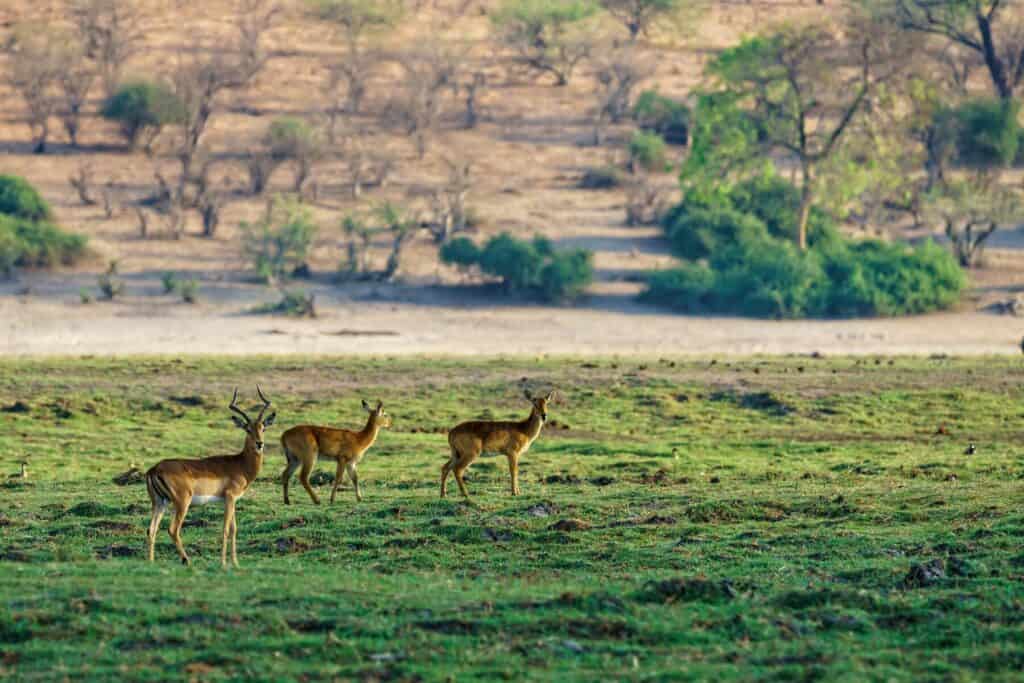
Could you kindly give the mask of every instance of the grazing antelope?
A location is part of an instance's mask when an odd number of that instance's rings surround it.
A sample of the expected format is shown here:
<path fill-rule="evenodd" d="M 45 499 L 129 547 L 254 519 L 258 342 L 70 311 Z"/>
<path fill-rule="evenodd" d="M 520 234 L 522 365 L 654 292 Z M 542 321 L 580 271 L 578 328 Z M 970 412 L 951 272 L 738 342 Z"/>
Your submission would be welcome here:
<path fill-rule="evenodd" d="M 441 468 L 441 498 L 446 497 L 446 483 L 449 473 L 453 473 L 461 492 L 468 500 L 469 496 L 463 478 L 463 472 L 483 453 L 504 453 L 508 459 L 511 483 L 511 495 L 516 496 L 520 494 L 518 483 L 518 458 L 525 453 L 538 436 L 547 418 L 547 407 L 552 398 L 554 392 L 550 392 L 544 397 L 533 397 L 528 390 L 523 393 L 532 406 L 530 415 L 523 421 L 470 421 L 461 423 L 449 431 L 448 439 L 451 450 L 450 460 Z"/>
<path fill-rule="evenodd" d="M 174 516 L 170 524 L 169 533 L 184 564 L 188 566 L 189 560 L 181 540 L 181 529 L 190 505 L 224 501 L 225 511 L 222 539 L 222 566 L 227 567 L 227 546 L 229 534 L 231 538 L 233 566 L 238 566 L 236 550 L 237 523 L 235 516 L 235 501 L 241 497 L 260 472 L 264 446 L 264 430 L 275 422 L 276 411 L 264 420 L 264 416 L 271 403 L 256 386 L 263 405 L 256 419 L 252 420 L 236 404 L 238 392 L 236 388 L 229 409 L 234 423 L 246 433 L 244 447 L 239 454 L 193 459 L 169 459 L 161 461 L 147 471 L 145 475 L 148 493 L 152 503 L 152 516 L 148 532 L 148 558 L 153 562 L 155 540 L 163 513 L 169 503 L 174 505 Z"/>
<path fill-rule="evenodd" d="M 390 428 L 392 418 L 385 412 L 381 400 L 372 408 L 364 399 L 361 406 L 369 413 L 366 425 L 359 431 L 308 425 L 294 426 L 281 435 L 281 443 L 287 462 L 282 474 L 284 503 L 289 505 L 289 482 L 295 470 L 301 466 L 299 479 L 314 503 L 319 505 L 320 501 L 309 482 L 309 477 L 319 457 L 336 461 L 337 467 L 330 499 L 333 505 L 338 488 L 346 472 L 354 485 L 357 502 L 362 499 L 359 487 L 356 467 L 364 454 L 374 443 L 381 428 Z"/>

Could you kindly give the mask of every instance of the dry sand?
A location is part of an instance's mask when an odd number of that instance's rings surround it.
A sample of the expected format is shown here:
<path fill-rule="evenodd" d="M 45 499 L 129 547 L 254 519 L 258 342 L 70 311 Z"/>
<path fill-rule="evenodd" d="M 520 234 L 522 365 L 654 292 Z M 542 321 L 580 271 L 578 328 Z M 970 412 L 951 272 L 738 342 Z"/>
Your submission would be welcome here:
<path fill-rule="evenodd" d="M 204 305 L 199 309 L 179 304 L 98 303 L 89 306 L 1 298 L 0 303 L 0 355 L 277 354 L 361 354 L 384 355 L 429 354 L 579 354 L 621 355 L 822 353 L 827 354 L 1019 354 L 1024 322 L 1014 318 L 981 313 L 953 313 L 901 319 L 825 321 L 766 321 L 738 318 L 682 316 L 637 310 L 612 311 L 521 306 L 492 310 L 432 305 L 353 302 L 322 305 L 320 317 L 312 321 L 242 314 L 224 307 Z"/>

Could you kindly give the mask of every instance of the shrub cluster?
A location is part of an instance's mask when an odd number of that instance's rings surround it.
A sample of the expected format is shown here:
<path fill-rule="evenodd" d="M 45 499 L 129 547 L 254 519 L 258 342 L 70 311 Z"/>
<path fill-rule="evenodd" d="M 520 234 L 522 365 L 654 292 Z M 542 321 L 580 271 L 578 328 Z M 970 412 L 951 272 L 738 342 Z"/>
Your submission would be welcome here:
<path fill-rule="evenodd" d="M 873 240 L 852 242 L 842 237 L 825 211 L 812 210 L 808 233 L 809 249 L 802 253 L 795 245 L 794 236 L 799 200 L 797 189 L 779 177 L 768 176 L 741 183 L 726 194 L 711 200 L 687 199 L 668 214 L 663 224 L 675 254 L 690 261 L 684 266 L 652 274 L 641 299 L 688 312 L 736 313 L 750 316 L 782 318 L 876 316 L 921 313 L 954 305 L 966 284 L 966 277 L 949 252 L 930 242 L 915 248 Z"/>
<path fill-rule="evenodd" d="M 1006 100 L 991 98 L 973 98 L 956 107 L 939 109 L 935 114 L 937 128 L 943 132 L 943 137 L 952 143 L 958 161 L 968 166 L 986 168 L 1010 165 L 1017 159 L 1024 146 L 1024 130 L 1019 123 L 1020 103 L 1015 100 Z"/>
<path fill-rule="evenodd" d="M 51 222 L 52 214 L 50 207 L 34 188 L 22 178 L 16 176 L 0 175 L 0 275 L 9 275 L 14 267 L 51 267 L 57 265 L 71 265 L 84 254 L 86 241 L 84 236 L 67 233 Z"/>
<path fill-rule="evenodd" d="M 271 283 L 286 279 L 305 266 L 308 252 L 318 230 L 309 210 L 296 200 L 276 199 L 264 219 L 255 223 L 241 222 L 243 236 L 243 252 L 253 265 L 259 278 L 264 282 Z"/>
<path fill-rule="evenodd" d="M 118 122 L 121 133 L 130 147 L 135 147 L 140 138 L 146 138 L 146 148 L 152 141 L 164 126 L 183 123 L 187 116 L 185 104 L 167 87 L 157 82 L 136 81 L 124 85 L 104 102 L 101 113 L 104 118 Z"/>
<path fill-rule="evenodd" d="M 666 143 L 676 145 L 686 145 L 689 139 L 691 115 L 689 108 L 684 104 L 661 95 L 655 90 L 647 90 L 639 95 L 633 109 L 633 118 L 642 129 L 655 133 L 662 137 Z"/>
<path fill-rule="evenodd" d="M 518 240 L 505 232 L 490 239 L 482 249 L 465 237 L 456 238 L 441 246 L 440 257 L 446 263 L 465 268 L 476 266 L 485 274 L 500 278 L 506 290 L 530 293 L 546 301 L 568 301 L 578 298 L 593 279 L 592 253 L 583 249 L 557 253 L 548 239 L 538 236 L 531 241 Z"/>

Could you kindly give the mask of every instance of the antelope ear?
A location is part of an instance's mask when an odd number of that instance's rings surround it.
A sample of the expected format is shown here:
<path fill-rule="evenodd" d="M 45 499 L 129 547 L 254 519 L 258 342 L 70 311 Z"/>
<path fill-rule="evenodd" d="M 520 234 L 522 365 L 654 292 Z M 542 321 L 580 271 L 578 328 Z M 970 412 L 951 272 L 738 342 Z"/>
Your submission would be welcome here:
<path fill-rule="evenodd" d="M 552 389 L 547 395 L 545 399 L 545 401 L 552 401 L 553 398 L 555 393 Z"/>
<path fill-rule="evenodd" d="M 245 421 L 237 416 L 231 415 L 232 420 L 237 427 L 243 430 L 247 430 L 248 426 Z"/>
<path fill-rule="evenodd" d="M 376 407 L 376 411 L 379 412 L 382 410 L 383 406 L 383 404 L 381 400 L 378 400 L 377 406 Z"/>
<path fill-rule="evenodd" d="M 370 406 L 365 399 L 361 401 L 362 405 L 363 408 L 368 411 L 372 411 L 371 407 Z"/>
<path fill-rule="evenodd" d="M 274 424 L 276 417 L 276 412 L 272 412 L 271 415 L 264 420 L 264 427 L 268 427 Z"/>

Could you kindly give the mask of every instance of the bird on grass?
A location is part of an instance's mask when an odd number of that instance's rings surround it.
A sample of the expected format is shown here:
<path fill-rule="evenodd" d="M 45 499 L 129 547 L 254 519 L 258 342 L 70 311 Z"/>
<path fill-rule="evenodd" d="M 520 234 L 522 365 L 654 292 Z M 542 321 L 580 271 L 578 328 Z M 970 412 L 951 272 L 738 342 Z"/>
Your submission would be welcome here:
<path fill-rule="evenodd" d="M 19 473 L 9 475 L 7 479 L 16 480 L 16 479 L 27 480 L 28 478 L 27 461 L 19 461 L 20 469 Z"/>
<path fill-rule="evenodd" d="M 965 455 L 973 455 L 976 451 L 976 447 L 974 443 L 970 442 L 964 452 Z"/>

